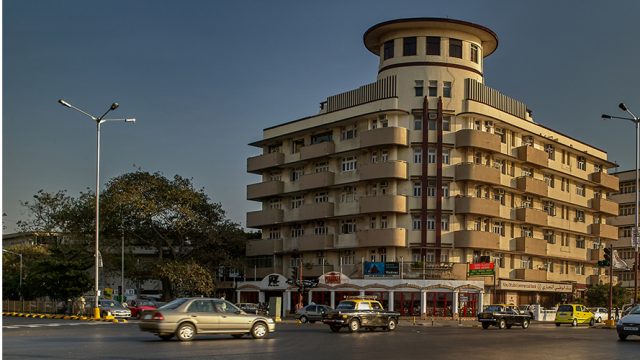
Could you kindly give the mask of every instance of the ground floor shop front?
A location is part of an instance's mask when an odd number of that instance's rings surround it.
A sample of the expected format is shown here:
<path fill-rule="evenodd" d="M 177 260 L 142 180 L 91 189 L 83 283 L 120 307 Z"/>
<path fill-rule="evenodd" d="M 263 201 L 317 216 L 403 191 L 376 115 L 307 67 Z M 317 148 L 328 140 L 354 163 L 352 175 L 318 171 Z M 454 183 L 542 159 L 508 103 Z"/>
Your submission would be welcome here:
<path fill-rule="evenodd" d="M 482 309 L 484 301 L 484 281 L 470 280 L 419 280 L 375 278 L 371 279 L 349 279 L 344 274 L 336 273 L 328 273 L 318 278 L 318 286 L 309 290 L 303 294 L 299 294 L 297 287 L 287 284 L 287 279 L 279 274 L 272 274 L 265 277 L 262 281 L 244 282 L 238 283 L 236 297 L 241 302 L 269 303 L 271 297 L 281 297 L 282 315 L 292 314 L 300 302 L 304 305 L 313 303 L 318 304 L 324 304 L 335 308 L 339 302 L 349 296 L 370 295 L 376 296 L 386 309 L 397 311 L 403 316 L 432 317 L 452 317 L 460 315 L 466 317 L 476 316 Z"/>

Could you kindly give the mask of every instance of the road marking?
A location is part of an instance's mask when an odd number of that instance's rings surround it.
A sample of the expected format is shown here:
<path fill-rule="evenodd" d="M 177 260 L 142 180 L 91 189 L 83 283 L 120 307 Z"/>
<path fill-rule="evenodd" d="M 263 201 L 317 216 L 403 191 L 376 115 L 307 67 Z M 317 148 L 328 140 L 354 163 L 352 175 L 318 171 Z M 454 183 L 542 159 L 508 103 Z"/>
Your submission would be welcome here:
<path fill-rule="evenodd" d="M 10 325 L 3 326 L 2 329 L 9 329 L 30 328 L 50 327 L 71 326 L 91 325 L 95 325 L 110 324 L 107 322 L 87 322 L 71 323 L 66 322 L 62 323 L 52 323 L 32 324 Z"/>

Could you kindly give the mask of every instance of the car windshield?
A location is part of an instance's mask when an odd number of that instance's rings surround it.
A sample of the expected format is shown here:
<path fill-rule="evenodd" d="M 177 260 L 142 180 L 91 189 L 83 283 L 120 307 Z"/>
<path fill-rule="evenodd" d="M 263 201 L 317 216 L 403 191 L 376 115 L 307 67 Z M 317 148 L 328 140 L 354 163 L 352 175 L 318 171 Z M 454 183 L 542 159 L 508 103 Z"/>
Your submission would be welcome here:
<path fill-rule="evenodd" d="M 156 306 L 156 304 L 151 301 L 144 300 L 139 302 L 138 301 L 138 306 Z"/>
<path fill-rule="evenodd" d="M 160 307 L 159 310 L 174 310 L 176 309 L 187 301 L 189 299 L 183 298 L 180 298 L 173 300 L 166 304 Z"/>
<path fill-rule="evenodd" d="M 570 305 L 562 305 L 558 308 L 557 312 L 573 312 L 573 307 Z"/>
<path fill-rule="evenodd" d="M 640 306 L 636 306 L 630 310 L 629 313 L 629 314 L 633 314 L 636 315 L 640 314 Z"/>
<path fill-rule="evenodd" d="M 344 301 L 340 302 L 337 308 L 339 310 L 354 310 L 356 306 L 356 303 L 353 301 Z"/>
<path fill-rule="evenodd" d="M 490 305 L 486 307 L 485 311 L 488 312 L 497 312 L 502 311 L 502 307 L 498 305 Z"/>
<path fill-rule="evenodd" d="M 123 308 L 123 306 L 117 302 L 112 300 L 103 300 L 101 301 L 100 302 L 100 306 L 104 307 L 113 308 Z"/>

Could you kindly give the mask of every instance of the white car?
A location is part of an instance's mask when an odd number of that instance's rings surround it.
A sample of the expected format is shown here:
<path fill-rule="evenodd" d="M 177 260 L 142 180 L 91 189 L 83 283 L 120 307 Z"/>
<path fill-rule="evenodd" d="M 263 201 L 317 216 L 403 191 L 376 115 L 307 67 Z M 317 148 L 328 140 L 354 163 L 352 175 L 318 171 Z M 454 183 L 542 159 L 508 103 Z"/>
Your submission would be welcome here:
<path fill-rule="evenodd" d="M 640 306 L 636 306 L 631 308 L 628 314 L 623 317 L 617 322 L 616 327 L 619 338 L 622 341 L 626 340 L 629 335 L 635 335 L 640 336 Z"/>
<path fill-rule="evenodd" d="M 594 314 L 594 318 L 597 323 L 600 323 L 604 321 L 609 319 L 608 310 L 607 308 L 601 307 L 597 307 L 595 308 L 591 308 L 590 311 Z"/>

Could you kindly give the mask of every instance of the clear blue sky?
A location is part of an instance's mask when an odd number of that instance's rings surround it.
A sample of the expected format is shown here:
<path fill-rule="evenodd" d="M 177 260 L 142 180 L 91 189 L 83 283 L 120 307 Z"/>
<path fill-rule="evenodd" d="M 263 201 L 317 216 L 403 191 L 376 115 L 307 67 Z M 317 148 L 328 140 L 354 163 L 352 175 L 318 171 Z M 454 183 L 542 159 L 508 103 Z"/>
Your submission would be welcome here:
<path fill-rule="evenodd" d="M 15 222 L 26 215 L 19 203 L 29 199 L 40 189 L 52 192 L 66 188 L 71 196 L 95 185 L 95 125 L 91 120 L 56 103 L 60 97 L 94 114 L 101 115 L 114 100 L 121 104 L 112 117 L 137 117 L 137 124 L 109 123 L 102 128 L 101 182 L 135 169 L 189 177 L 225 208 L 229 218 L 244 225 L 246 212 L 258 209 L 259 203 L 246 201 L 246 184 L 258 182 L 260 177 L 246 173 L 246 158 L 260 152 L 246 144 L 259 139 L 263 128 L 317 113 L 319 103 L 327 97 L 376 80 L 377 59 L 362 46 L 362 34 L 371 26 L 382 21 L 410 17 L 447 17 L 479 23 L 495 31 L 500 39 L 497 51 L 485 61 L 485 83 L 529 105 L 539 123 L 606 150 L 610 159 L 620 164 L 620 170 L 634 168 L 634 125 L 622 121 L 602 122 L 601 112 L 625 116 L 616 106 L 622 100 L 640 115 L 640 34 L 638 1 L 338 1 L 170 1 L 4 0 L 3 19 L 2 203 L 7 233 L 15 230 Z"/>

